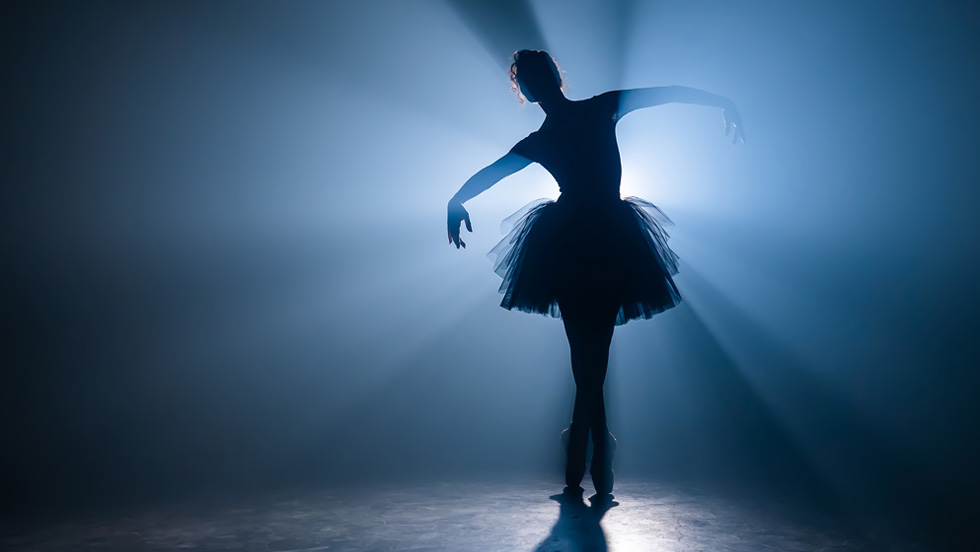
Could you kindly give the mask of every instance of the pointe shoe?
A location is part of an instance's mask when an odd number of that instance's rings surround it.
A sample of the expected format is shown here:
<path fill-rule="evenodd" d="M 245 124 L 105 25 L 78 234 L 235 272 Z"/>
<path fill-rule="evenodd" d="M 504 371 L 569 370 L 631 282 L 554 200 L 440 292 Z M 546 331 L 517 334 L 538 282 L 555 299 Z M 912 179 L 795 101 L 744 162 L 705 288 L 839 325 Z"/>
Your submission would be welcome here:
<path fill-rule="evenodd" d="M 612 469 L 612 460 L 613 454 L 617 446 L 617 442 L 614 436 L 607 431 L 606 436 L 605 443 L 599 446 L 594 442 L 593 455 L 590 468 L 590 474 L 597 493 L 601 495 L 611 494 L 614 482 L 614 473 Z"/>
<path fill-rule="evenodd" d="M 571 423 L 569 427 L 562 431 L 560 439 L 566 451 L 567 457 L 566 473 L 565 478 L 566 486 L 572 489 L 581 488 L 581 482 L 584 476 L 586 469 L 586 454 L 588 438 L 588 433 L 587 428 L 582 427 L 578 424 Z"/>

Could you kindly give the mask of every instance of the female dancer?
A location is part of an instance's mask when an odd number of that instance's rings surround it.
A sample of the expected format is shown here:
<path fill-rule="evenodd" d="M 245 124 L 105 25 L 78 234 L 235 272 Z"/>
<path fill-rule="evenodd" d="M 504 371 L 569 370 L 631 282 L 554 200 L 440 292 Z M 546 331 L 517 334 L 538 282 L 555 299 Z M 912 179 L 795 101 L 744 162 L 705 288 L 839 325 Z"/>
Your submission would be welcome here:
<path fill-rule="evenodd" d="M 505 155 L 470 178 L 448 203 L 448 232 L 450 244 L 466 247 L 460 236 L 461 222 L 472 233 L 471 219 L 462 204 L 505 177 L 536 161 L 552 174 L 560 188 L 559 200 L 539 202 L 523 215 L 508 236 L 493 249 L 497 256 L 495 271 L 503 277 L 501 307 L 561 317 L 569 343 L 576 391 L 572 422 L 562 436 L 567 438 L 566 490 L 578 492 L 585 473 L 587 443 L 591 431 L 593 454 L 589 471 L 598 495 L 608 495 L 613 488 L 612 453 L 616 441 L 607 430 L 603 388 L 614 326 L 636 318 L 648 318 L 676 305 L 681 299 L 671 276 L 677 272 L 676 256 L 667 245 L 663 225 L 671 223 L 657 207 L 637 198 L 620 199 L 621 164 L 615 129 L 617 121 L 632 110 L 672 102 L 706 105 L 723 108 L 726 134 L 733 133 L 733 143 L 743 140 L 741 120 L 733 103 L 727 98 L 691 88 L 678 86 L 612 91 L 579 102 L 566 99 L 558 66 L 547 52 L 522 50 L 515 53 L 510 73 L 515 92 L 544 109 L 546 117 L 540 129 L 520 141 Z"/>

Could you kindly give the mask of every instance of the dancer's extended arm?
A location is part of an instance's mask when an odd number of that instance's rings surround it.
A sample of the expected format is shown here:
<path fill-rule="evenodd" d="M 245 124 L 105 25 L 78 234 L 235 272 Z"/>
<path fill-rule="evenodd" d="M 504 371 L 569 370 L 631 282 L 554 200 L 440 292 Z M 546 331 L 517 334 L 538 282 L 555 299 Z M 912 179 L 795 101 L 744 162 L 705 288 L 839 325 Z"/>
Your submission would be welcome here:
<path fill-rule="evenodd" d="M 726 134 L 733 133 L 733 144 L 744 141 L 744 133 L 740 116 L 733 102 L 728 98 L 697 89 L 683 86 L 666 86 L 618 91 L 619 99 L 619 117 L 636 109 L 661 105 L 667 103 L 683 103 L 719 107 L 723 109 Z"/>
<path fill-rule="evenodd" d="M 465 222 L 466 228 L 469 232 L 473 231 L 469 215 L 461 203 L 469 200 L 486 190 L 505 177 L 518 171 L 530 164 L 530 160 L 516 153 L 512 150 L 490 165 L 479 171 L 467 180 L 460 189 L 449 201 L 447 222 L 449 241 L 458 248 L 465 247 L 465 243 L 460 237 L 461 223 Z"/>

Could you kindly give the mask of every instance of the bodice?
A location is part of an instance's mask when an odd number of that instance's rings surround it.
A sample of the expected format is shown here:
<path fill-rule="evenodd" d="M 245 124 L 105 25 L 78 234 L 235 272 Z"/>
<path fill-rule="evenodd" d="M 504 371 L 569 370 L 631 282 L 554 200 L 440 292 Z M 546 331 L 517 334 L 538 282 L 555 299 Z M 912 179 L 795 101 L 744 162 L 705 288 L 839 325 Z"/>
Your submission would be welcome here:
<path fill-rule="evenodd" d="M 513 151 L 543 166 L 555 179 L 564 198 L 580 200 L 607 199 L 618 198 L 622 171 L 620 155 L 615 130 L 617 120 L 618 98 L 612 93 L 606 93 L 583 101 L 571 102 L 558 112 L 548 115 L 540 128 L 517 144 Z"/>

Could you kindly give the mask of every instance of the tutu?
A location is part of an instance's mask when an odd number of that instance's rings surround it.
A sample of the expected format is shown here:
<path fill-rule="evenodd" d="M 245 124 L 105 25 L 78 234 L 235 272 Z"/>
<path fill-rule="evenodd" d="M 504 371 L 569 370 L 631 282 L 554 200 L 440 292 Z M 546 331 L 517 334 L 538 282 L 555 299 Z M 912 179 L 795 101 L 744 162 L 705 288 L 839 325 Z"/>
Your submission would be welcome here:
<path fill-rule="evenodd" d="M 667 245 L 668 234 L 663 228 L 672 224 L 669 218 L 654 205 L 636 197 L 578 201 L 563 193 L 558 200 L 536 200 L 504 221 L 513 223 L 513 229 L 490 252 L 495 271 L 503 280 L 499 289 L 503 296 L 501 307 L 559 317 L 558 297 L 587 294 L 601 295 L 614 300 L 620 305 L 616 325 L 638 318 L 649 318 L 678 304 L 681 298 L 672 277 L 677 271 L 677 256 Z"/>

